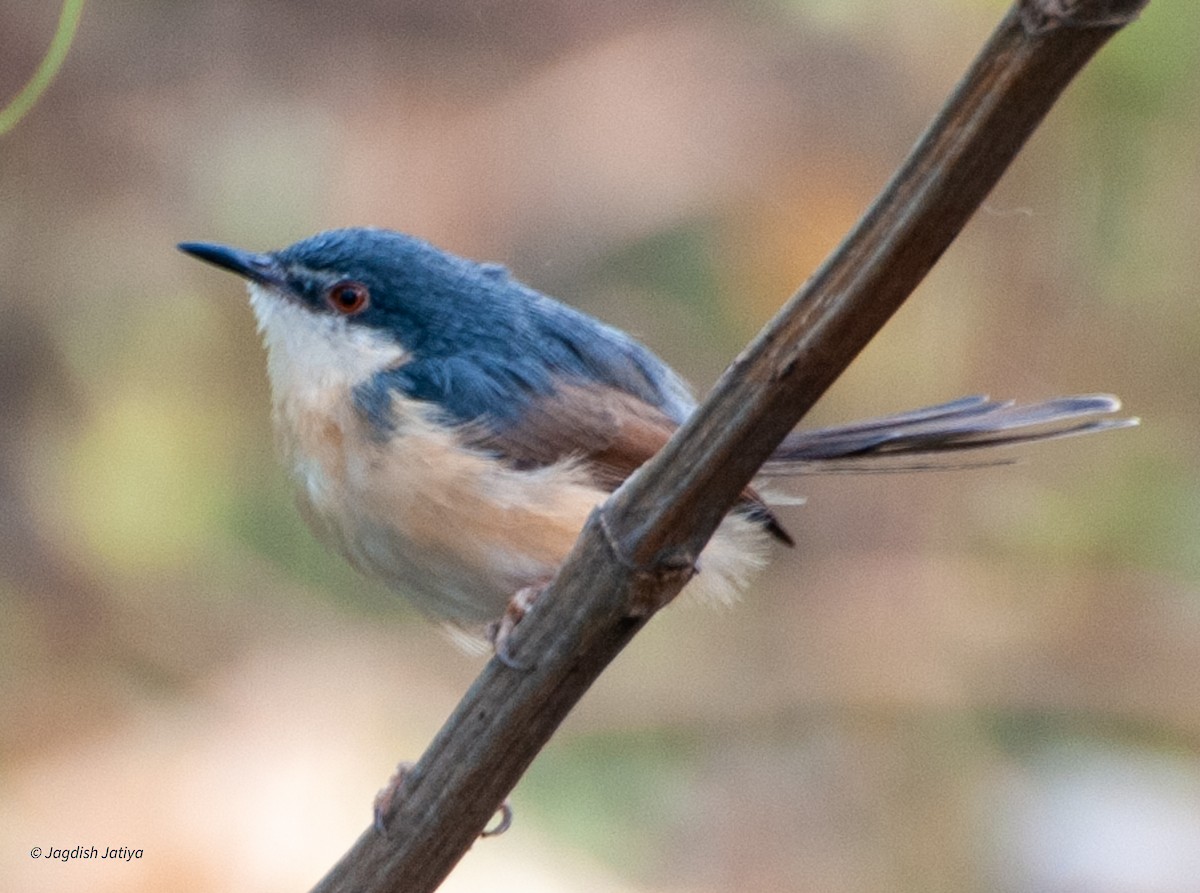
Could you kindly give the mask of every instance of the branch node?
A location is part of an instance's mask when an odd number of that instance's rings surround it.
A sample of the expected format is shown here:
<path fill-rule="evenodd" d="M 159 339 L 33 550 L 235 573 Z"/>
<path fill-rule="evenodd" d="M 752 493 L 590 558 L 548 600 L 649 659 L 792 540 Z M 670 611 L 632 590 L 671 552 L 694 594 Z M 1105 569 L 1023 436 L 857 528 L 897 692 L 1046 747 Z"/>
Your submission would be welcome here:
<path fill-rule="evenodd" d="M 643 573 L 643 569 L 630 558 L 626 554 L 611 528 L 605 507 L 601 506 L 596 511 L 599 526 L 609 550 L 615 559 L 621 566 L 635 574 Z"/>
<path fill-rule="evenodd" d="M 654 566 L 649 569 L 628 557 L 611 528 L 605 511 L 602 507 L 597 510 L 598 524 L 607 545 L 615 560 L 634 577 L 634 596 L 630 603 L 628 617 L 643 617 L 655 613 L 671 600 L 656 596 L 667 585 L 681 580 L 680 587 L 698 572 L 695 555 L 683 548 L 668 551 L 657 556 Z"/>

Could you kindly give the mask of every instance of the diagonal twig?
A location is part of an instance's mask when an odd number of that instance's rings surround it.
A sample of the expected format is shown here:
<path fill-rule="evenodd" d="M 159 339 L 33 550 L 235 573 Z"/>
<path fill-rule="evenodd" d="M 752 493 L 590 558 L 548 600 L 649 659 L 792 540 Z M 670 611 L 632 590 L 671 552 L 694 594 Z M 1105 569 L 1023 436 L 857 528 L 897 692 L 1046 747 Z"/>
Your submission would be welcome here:
<path fill-rule="evenodd" d="M 395 891 L 418 893 L 435 889 L 479 835 L 497 808 L 573 706 L 625 644 L 685 583 L 704 544 L 768 455 L 902 303 L 952 241 L 1071 79 L 1115 32 L 1135 17 L 1146 0 L 1020 0 L 1005 16 L 949 100 L 890 183 L 841 245 L 727 370 L 703 404 L 655 458 L 640 469 L 592 517 L 556 579 L 517 628 L 510 649 L 532 667 L 524 672 L 491 660 L 416 765 L 406 773 L 387 837 L 369 828 L 315 888 L 320 893 Z"/>

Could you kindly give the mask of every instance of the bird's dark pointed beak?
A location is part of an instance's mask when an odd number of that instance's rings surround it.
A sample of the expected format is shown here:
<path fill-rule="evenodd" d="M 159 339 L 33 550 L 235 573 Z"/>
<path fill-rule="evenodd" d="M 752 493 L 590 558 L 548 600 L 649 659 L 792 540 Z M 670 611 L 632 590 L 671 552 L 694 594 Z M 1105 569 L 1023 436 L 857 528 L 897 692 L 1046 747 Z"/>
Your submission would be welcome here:
<path fill-rule="evenodd" d="M 178 245 L 180 250 L 197 258 L 242 276 L 254 282 L 279 288 L 286 288 L 288 284 L 285 269 L 272 255 L 254 253 L 218 244 L 198 242 L 185 242 Z"/>

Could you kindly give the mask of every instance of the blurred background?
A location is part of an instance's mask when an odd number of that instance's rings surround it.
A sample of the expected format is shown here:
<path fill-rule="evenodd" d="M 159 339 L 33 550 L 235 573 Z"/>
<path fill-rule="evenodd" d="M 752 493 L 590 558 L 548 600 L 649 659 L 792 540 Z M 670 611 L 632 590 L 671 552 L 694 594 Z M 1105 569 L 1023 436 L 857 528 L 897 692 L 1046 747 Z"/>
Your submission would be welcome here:
<path fill-rule="evenodd" d="M 525 281 L 637 334 L 703 390 L 843 235 L 912 145 L 1006 7 L 990 0 L 881 4 L 833 0 L 269 2 L 92 2 L 58 80 L 0 147 L 0 886 L 25 891 L 308 890 L 369 823 L 372 798 L 399 759 L 416 759 L 482 665 L 422 617 L 318 547 L 303 527 L 273 452 L 263 355 L 239 281 L 177 253 L 176 241 L 200 238 L 266 250 L 333 226 L 372 224 L 404 229 L 472 258 L 505 262 Z M 1143 427 L 1025 450 L 1021 465 L 958 473 L 805 479 L 806 505 L 781 510 L 797 540 L 732 610 L 681 603 L 660 614 L 591 692 L 514 792 L 514 830 L 473 847 L 444 889 L 504 891 L 1200 891 L 1200 462 L 1197 280 L 1200 276 L 1200 7 L 1158 0 L 1084 71 L 929 279 L 805 422 L 824 425 L 984 391 L 1027 399 L 1092 390 L 1117 392 Z M 57 3 L 12 3 L 0 7 L 0 98 L 13 96 L 36 67 L 55 29 Z M 133 862 L 33 860 L 31 848 L 141 848 Z"/>

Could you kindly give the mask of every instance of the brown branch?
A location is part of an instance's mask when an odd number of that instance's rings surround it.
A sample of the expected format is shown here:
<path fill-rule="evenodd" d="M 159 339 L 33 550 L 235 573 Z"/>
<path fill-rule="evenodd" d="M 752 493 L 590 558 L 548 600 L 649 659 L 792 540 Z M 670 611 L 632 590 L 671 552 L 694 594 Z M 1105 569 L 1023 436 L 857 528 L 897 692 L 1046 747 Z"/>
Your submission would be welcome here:
<path fill-rule="evenodd" d="M 976 209 L 1065 86 L 1112 34 L 1138 14 L 1144 0 L 1025 0 L 1009 11 L 959 86 L 898 173 L 845 241 L 730 367 L 701 407 L 661 452 L 594 513 L 554 583 L 519 626 L 511 644 L 514 655 L 534 665 L 524 672 L 490 661 L 416 766 L 406 775 L 387 837 L 369 828 L 317 887 L 316 891 L 429 891 L 435 889 L 476 839 L 502 801 L 575 703 L 626 643 L 687 582 L 695 557 L 764 460 L 914 289 Z"/>

